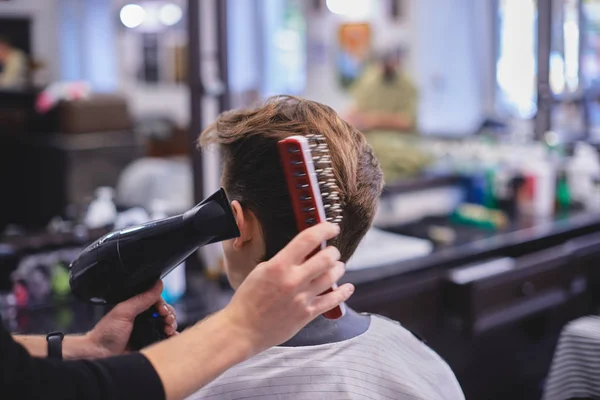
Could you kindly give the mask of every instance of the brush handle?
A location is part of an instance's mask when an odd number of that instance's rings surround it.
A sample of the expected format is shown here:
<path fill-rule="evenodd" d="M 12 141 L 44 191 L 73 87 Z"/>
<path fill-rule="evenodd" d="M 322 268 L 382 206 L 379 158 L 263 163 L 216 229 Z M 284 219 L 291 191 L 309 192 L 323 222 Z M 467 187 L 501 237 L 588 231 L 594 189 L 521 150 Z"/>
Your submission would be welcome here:
<path fill-rule="evenodd" d="M 335 320 L 340 318 L 345 315 L 346 310 L 345 307 L 345 303 L 343 303 L 337 306 L 321 315 L 326 318 L 331 320 Z M 322 245 L 313 252 L 308 258 L 310 258 L 317 254 L 319 250 L 324 249 L 327 243 L 322 243 Z M 333 286 L 320 294 L 322 295 L 330 293 L 335 289 L 337 289 L 338 285 L 334 283 Z"/>
<path fill-rule="evenodd" d="M 137 316 L 134 322 L 133 328 L 128 345 L 128 348 L 132 350 L 138 351 L 150 345 L 165 339 L 168 337 L 164 332 L 165 326 L 164 320 L 160 315 L 156 306 L 153 306 Z"/>
<path fill-rule="evenodd" d="M 278 147 L 292 205 L 299 232 L 326 220 L 326 215 L 311 152 L 307 138 L 299 136 L 293 136 L 278 142 Z M 340 319 L 345 313 L 345 305 L 343 304 L 323 313 L 324 317 L 330 319 Z M 312 257 L 320 250 L 324 249 L 328 243 L 324 242 L 307 257 Z M 334 285 L 333 287 L 322 294 L 329 293 L 338 286 Z"/>
<path fill-rule="evenodd" d="M 345 314 L 345 310 L 344 309 L 345 305 L 343 302 L 340 306 L 336 306 L 336 307 L 322 314 L 325 318 L 332 320 L 335 320 L 340 318 Z M 322 294 L 326 294 L 332 292 L 337 286 L 335 283 L 334 286 L 326 291 Z"/>

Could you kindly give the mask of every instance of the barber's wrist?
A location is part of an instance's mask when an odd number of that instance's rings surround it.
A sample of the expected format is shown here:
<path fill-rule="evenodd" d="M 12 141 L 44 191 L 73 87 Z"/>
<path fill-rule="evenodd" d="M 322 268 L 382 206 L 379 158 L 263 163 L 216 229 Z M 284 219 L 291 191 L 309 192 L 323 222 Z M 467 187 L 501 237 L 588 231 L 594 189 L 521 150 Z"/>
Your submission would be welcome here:
<path fill-rule="evenodd" d="M 65 360 L 72 359 L 101 358 L 110 356 L 107 350 L 95 343 L 88 334 L 83 335 L 65 335 L 63 342 L 63 357 Z"/>
<path fill-rule="evenodd" d="M 243 322 L 231 308 L 231 304 L 222 310 L 210 316 L 196 325 L 204 324 L 208 324 L 212 325 L 220 332 L 219 335 L 223 335 L 223 339 L 230 343 L 230 349 L 239 354 L 240 358 L 239 362 L 249 358 L 265 350 L 268 346 L 264 346 L 264 338 L 254 329 Z"/>

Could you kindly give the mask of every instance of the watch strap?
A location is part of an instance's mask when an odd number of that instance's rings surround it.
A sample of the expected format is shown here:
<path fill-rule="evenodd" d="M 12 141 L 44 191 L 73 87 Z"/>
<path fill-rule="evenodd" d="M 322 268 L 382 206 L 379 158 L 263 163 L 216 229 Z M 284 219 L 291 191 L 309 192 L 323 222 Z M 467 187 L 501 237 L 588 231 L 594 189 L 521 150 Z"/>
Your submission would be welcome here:
<path fill-rule="evenodd" d="M 62 347 L 62 343 L 65 335 L 61 332 L 50 332 L 46 337 L 48 345 L 48 358 L 63 360 Z"/>

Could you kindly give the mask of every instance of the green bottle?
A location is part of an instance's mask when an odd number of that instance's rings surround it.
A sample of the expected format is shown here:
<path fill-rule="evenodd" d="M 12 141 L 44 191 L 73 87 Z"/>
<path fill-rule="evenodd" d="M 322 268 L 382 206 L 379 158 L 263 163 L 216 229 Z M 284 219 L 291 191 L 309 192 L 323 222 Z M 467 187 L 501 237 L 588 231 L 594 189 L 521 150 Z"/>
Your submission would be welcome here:
<path fill-rule="evenodd" d="M 496 209 L 497 207 L 495 192 L 495 188 L 496 172 L 493 167 L 488 167 L 485 172 L 485 181 L 484 202 L 484 206 L 490 209 Z"/>
<path fill-rule="evenodd" d="M 69 295 L 71 291 L 70 289 L 69 276 L 69 270 L 62 263 L 58 263 L 58 264 L 54 266 L 51 279 L 52 288 L 55 295 L 61 297 L 65 297 Z"/>
<path fill-rule="evenodd" d="M 571 205 L 571 195 L 569 186 L 567 180 L 566 175 L 564 172 L 560 174 L 557 184 L 557 194 L 556 192 L 557 208 L 559 210 L 568 210 Z"/>

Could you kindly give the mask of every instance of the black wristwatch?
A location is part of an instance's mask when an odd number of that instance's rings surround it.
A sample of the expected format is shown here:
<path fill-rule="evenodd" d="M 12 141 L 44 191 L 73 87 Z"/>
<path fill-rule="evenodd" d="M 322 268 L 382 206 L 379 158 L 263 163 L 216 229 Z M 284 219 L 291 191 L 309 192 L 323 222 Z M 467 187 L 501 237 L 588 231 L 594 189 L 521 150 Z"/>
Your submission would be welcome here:
<path fill-rule="evenodd" d="M 46 337 L 47 342 L 48 346 L 48 358 L 52 358 L 61 360 L 63 359 L 62 350 L 62 342 L 65 335 L 61 332 L 50 332 Z"/>

